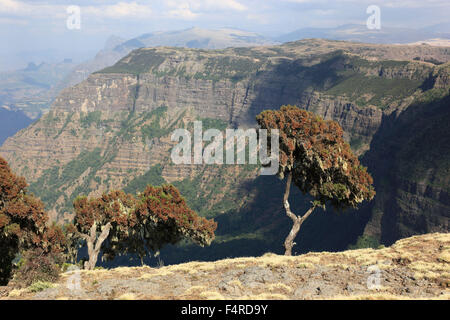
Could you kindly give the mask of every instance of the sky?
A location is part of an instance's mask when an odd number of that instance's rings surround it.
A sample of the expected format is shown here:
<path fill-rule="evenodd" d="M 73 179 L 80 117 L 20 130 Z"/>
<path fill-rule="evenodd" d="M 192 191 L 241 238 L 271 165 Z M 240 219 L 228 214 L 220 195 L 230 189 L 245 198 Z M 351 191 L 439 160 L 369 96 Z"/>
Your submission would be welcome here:
<path fill-rule="evenodd" d="M 150 32 L 186 29 L 192 27 L 215 29 L 226 27 L 256 32 L 268 37 L 272 37 L 309 27 L 334 27 L 346 24 L 365 24 L 369 14 L 365 13 L 368 6 L 375 5 L 380 6 L 382 26 L 411 28 L 416 29 L 441 23 L 449 23 L 450 9 L 450 1 L 446 0 L 334 0 L 143 0 L 128 1 L 114 0 L 49 0 L 45 1 L 33 0 L 0 0 L 0 70 L 16 67 L 29 61 L 39 62 L 44 59 L 53 62 L 67 58 L 78 60 L 88 59 L 101 49 L 109 36 L 115 35 L 128 39 Z M 80 29 L 68 28 L 67 22 L 73 13 L 67 9 L 72 6 L 78 6 L 80 10 Z"/>

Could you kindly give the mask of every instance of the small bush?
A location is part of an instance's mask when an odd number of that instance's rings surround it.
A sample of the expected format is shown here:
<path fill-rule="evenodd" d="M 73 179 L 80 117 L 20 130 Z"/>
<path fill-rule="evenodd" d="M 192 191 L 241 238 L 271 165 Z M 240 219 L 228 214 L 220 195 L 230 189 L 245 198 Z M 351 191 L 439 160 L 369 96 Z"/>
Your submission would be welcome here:
<path fill-rule="evenodd" d="M 62 273 L 63 273 L 74 270 L 74 269 L 79 270 L 77 269 L 82 269 L 82 265 L 78 264 L 68 263 L 66 262 L 62 264 L 60 269 Z"/>
<path fill-rule="evenodd" d="M 29 291 L 36 293 L 34 292 L 39 292 L 44 290 L 50 288 L 54 287 L 55 285 L 49 282 L 41 281 L 36 281 L 38 282 L 34 282 L 29 288 L 28 287 Z"/>
<path fill-rule="evenodd" d="M 38 249 L 30 250 L 25 252 L 17 270 L 12 281 L 13 285 L 17 287 L 27 287 L 37 282 L 55 282 L 59 277 L 61 270 L 60 266 L 63 262 L 63 259 L 61 255 L 56 253 L 47 253 L 39 247 Z"/>
<path fill-rule="evenodd" d="M 351 250 L 358 249 L 371 248 L 376 249 L 380 249 L 384 248 L 384 246 L 380 244 L 378 240 L 375 237 L 363 235 L 358 237 L 356 244 L 347 246 L 349 247 L 347 248 Z"/>

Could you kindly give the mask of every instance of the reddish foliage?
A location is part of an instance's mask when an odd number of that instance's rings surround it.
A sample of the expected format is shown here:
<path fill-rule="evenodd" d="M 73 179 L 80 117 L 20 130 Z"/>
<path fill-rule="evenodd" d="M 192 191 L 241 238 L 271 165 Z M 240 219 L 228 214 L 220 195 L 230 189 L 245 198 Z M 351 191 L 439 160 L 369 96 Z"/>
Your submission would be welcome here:
<path fill-rule="evenodd" d="M 114 258 L 117 254 L 132 253 L 138 253 L 141 257 L 145 256 L 148 250 L 157 251 L 166 243 L 176 243 L 184 237 L 189 238 L 201 245 L 209 245 L 214 237 L 214 232 L 217 226 L 215 222 L 200 217 L 188 207 L 178 190 L 173 186 L 168 185 L 161 187 L 148 186 L 144 192 L 139 195 L 138 199 L 121 191 L 113 191 L 98 198 L 89 199 L 85 197 L 79 197 L 74 201 L 75 217 L 75 227 L 80 234 L 88 234 L 95 220 L 98 234 L 107 223 L 111 223 L 110 233 L 102 248 L 107 258 Z"/>
<path fill-rule="evenodd" d="M 44 252 L 49 253 L 50 251 L 61 252 L 65 250 L 66 241 L 61 229 L 56 226 L 47 226 L 49 218 L 44 209 L 43 203 L 32 195 L 27 193 L 27 185 L 24 178 L 16 176 L 11 170 L 5 160 L 0 157 L 0 245 L 1 249 L 0 274 L 0 282 L 7 282 L 10 276 L 12 270 L 11 265 L 12 260 L 17 253 L 23 250 L 41 248 Z"/>
<path fill-rule="evenodd" d="M 349 145 L 343 138 L 343 130 L 337 122 L 324 120 L 312 113 L 294 106 L 284 106 L 279 110 L 267 110 L 257 116 L 257 121 L 263 129 L 280 129 L 280 161 L 278 174 L 282 179 L 288 172 L 292 172 L 294 183 L 305 193 L 309 193 L 324 205 L 328 200 L 334 207 L 343 208 L 350 206 L 354 207 L 364 200 L 370 200 L 376 194 L 372 186 L 373 179 L 352 152 Z"/>
<path fill-rule="evenodd" d="M 64 262 L 63 256 L 57 252 L 47 252 L 41 248 L 35 248 L 25 251 L 22 258 L 22 262 L 19 269 L 15 274 L 12 283 L 15 287 L 26 287 L 37 281 L 44 281 L 53 282 L 59 279 L 60 269 L 59 265 Z"/>
<path fill-rule="evenodd" d="M 105 225 L 109 222 L 113 223 L 117 228 L 126 230 L 128 227 L 132 227 L 135 222 L 130 209 L 135 205 L 135 199 L 132 195 L 128 195 L 121 191 L 113 191 L 98 198 L 89 199 L 86 197 L 79 197 L 74 201 L 75 217 L 75 225 L 79 232 L 84 233 L 88 233 L 95 220 L 99 228 Z"/>
<path fill-rule="evenodd" d="M 148 186 L 146 190 L 141 195 L 141 202 L 136 211 L 139 221 L 144 225 L 155 223 L 161 223 L 176 226 L 176 231 L 180 236 L 184 236 L 189 238 L 200 245 L 209 245 L 214 238 L 214 232 L 218 225 L 212 220 L 208 220 L 197 215 L 193 210 L 189 208 L 184 199 L 173 185 L 165 185 L 161 187 Z"/>

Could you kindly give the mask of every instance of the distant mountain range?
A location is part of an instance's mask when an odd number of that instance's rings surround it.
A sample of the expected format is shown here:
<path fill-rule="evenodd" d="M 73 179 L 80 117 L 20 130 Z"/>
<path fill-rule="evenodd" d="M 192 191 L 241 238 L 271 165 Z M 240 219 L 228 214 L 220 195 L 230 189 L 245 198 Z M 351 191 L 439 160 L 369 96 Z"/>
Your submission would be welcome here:
<path fill-rule="evenodd" d="M 79 65 L 57 86 L 61 89 L 72 86 L 86 79 L 92 73 L 112 65 L 132 51 L 139 48 L 148 47 L 158 47 L 163 46 L 193 48 L 204 49 L 222 49 L 230 47 L 245 47 L 276 44 L 276 40 L 267 38 L 255 33 L 240 30 L 230 29 L 223 29 L 211 30 L 198 28 L 194 27 L 189 29 L 175 31 L 147 33 L 132 39 L 125 40 L 115 36 L 109 38 L 105 46 L 93 59 Z"/>
<path fill-rule="evenodd" d="M 53 100 L 62 89 L 70 87 L 83 81 L 91 74 L 114 64 L 135 49 L 146 47 L 158 47 L 163 46 L 208 49 L 222 49 L 230 47 L 246 47 L 276 44 L 304 39 L 317 38 L 362 42 L 367 43 L 419 43 L 424 42 L 435 45 L 450 42 L 450 33 L 443 30 L 450 30 L 449 24 L 440 24 L 416 30 L 401 28 L 389 28 L 383 27 L 379 30 L 370 30 L 364 25 L 353 25 L 349 24 L 333 28 L 305 28 L 273 38 L 265 37 L 256 33 L 226 28 L 214 30 L 195 28 L 173 31 L 147 33 L 132 39 L 125 39 L 112 35 L 106 42 L 104 47 L 95 57 L 80 64 L 75 64 L 68 60 L 55 64 L 38 64 L 30 63 L 27 68 L 21 70 L 0 73 L 0 105 L 5 105 L 22 110 L 31 118 L 36 118 L 48 109 Z"/>
<path fill-rule="evenodd" d="M 109 39 L 104 49 L 99 52 L 95 58 L 77 66 L 59 85 L 60 89 L 72 86 L 84 80 L 92 73 L 112 65 L 132 51 L 139 48 L 164 46 L 207 49 L 222 49 L 230 47 L 245 47 L 277 44 L 311 38 L 320 38 L 334 40 L 354 41 L 368 43 L 400 44 L 437 39 L 450 39 L 450 33 L 442 30 L 450 30 L 449 26 L 442 24 L 416 30 L 401 28 L 383 27 L 379 30 L 370 30 L 364 25 L 349 24 L 333 28 L 304 28 L 273 38 L 265 37 L 256 33 L 232 29 L 225 29 L 210 30 L 198 28 L 193 28 L 175 31 L 147 33 L 133 39 L 125 40 L 114 36 Z"/>
<path fill-rule="evenodd" d="M 29 118 L 37 118 L 41 115 L 42 111 L 48 109 L 53 99 L 59 92 L 56 87 L 59 82 L 65 78 L 76 65 L 70 58 L 55 64 L 44 63 L 36 64 L 31 61 L 26 68 L 13 71 L 0 72 L 0 106 L 6 105 L 10 108 L 22 110 Z"/>
<path fill-rule="evenodd" d="M 255 33 L 231 29 L 208 30 L 197 28 L 192 28 L 184 30 L 148 33 L 132 39 L 124 39 L 113 35 L 107 40 L 103 49 L 92 59 L 80 64 L 75 64 L 69 59 L 53 64 L 44 63 L 37 64 L 30 62 L 26 68 L 14 71 L 0 72 L 0 106 L 23 111 L 22 117 L 34 119 L 38 118 L 48 110 L 54 99 L 62 89 L 70 87 L 83 81 L 92 73 L 112 65 L 135 49 L 146 47 L 164 46 L 213 49 L 221 49 L 229 47 L 245 47 L 270 44 L 276 43 L 272 40 Z M 22 129 L 25 122 L 17 120 L 9 123 L 1 134 L 4 139 Z M 18 114 L 13 113 L 15 118 L 20 119 Z M 8 121 L 6 116 L 2 121 Z"/>
<path fill-rule="evenodd" d="M 402 44 L 439 38 L 444 39 L 450 39 L 450 28 L 449 24 L 440 24 L 420 29 L 397 28 L 391 27 L 383 27 L 379 30 L 369 30 L 366 25 L 347 24 L 338 27 L 330 28 L 304 28 L 276 37 L 274 40 L 281 42 L 287 42 L 311 38 L 318 38 L 334 40 L 354 41 L 368 43 L 393 44 L 397 43 Z"/>

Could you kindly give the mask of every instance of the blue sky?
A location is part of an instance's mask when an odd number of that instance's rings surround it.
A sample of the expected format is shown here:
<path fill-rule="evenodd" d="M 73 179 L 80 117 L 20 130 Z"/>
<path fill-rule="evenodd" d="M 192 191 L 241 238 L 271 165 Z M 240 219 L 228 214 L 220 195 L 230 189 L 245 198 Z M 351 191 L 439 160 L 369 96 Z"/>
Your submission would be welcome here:
<path fill-rule="evenodd" d="M 395 1 L 379 0 L 240 0 L 144 0 L 127 1 L 105 0 L 54 0 L 50 1 L 12 0 L 0 0 L 0 68 L 34 57 L 38 60 L 46 57 L 50 60 L 65 57 L 73 57 L 86 58 L 98 51 L 110 35 L 116 35 L 127 38 L 154 31 L 183 29 L 191 27 L 214 28 L 228 27 L 252 31 L 268 36 L 275 36 L 306 27 L 332 27 L 350 23 L 364 24 L 368 16 L 365 9 L 370 5 L 377 5 L 381 8 L 382 26 L 396 27 L 419 28 L 440 23 L 448 23 L 450 14 L 450 0 L 399 0 Z M 78 5 L 81 9 L 81 30 L 67 30 L 66 23 L 68 16 L 67 9 L 68 5 Z"/>

